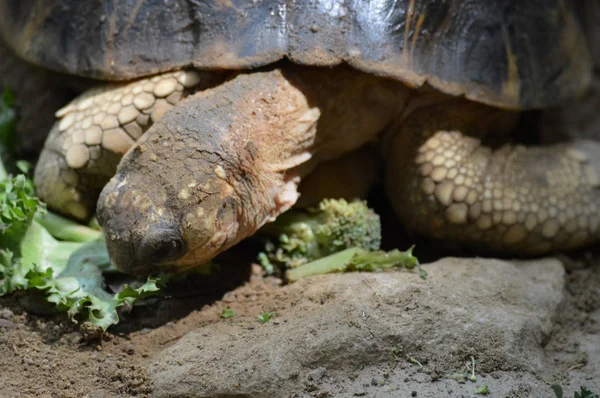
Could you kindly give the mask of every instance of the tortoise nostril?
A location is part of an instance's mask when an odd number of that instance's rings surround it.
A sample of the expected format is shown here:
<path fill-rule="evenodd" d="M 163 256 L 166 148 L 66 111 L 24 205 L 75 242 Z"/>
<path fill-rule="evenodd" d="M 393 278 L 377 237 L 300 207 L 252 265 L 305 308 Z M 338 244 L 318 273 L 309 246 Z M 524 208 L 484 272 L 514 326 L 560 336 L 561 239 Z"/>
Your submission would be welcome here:
<path fill-rule="evenodd" d="M 170 260 L 174 260 L 183 256 L 186 250 L 186 246 L 184 241 L 176 229 L 160 227 L 148 232 L 142 240 L 140 244 L 136 249 L 136 255 L 140 261 L 153 264 L 161 263 Z"/>

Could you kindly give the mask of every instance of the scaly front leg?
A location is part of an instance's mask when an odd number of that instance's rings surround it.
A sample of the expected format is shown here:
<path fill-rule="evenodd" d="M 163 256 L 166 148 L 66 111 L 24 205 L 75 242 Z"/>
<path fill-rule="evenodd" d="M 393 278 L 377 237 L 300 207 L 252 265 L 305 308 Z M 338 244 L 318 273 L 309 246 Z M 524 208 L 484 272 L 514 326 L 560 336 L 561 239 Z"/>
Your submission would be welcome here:
<path fill-rule="evenodd" d="M 600 143 L 582 140 L 550 146 L 529 148 L 519 145 L 504 145 L 494 149 L 485 143 L 494 137 L 494 130 L 505 125 L 512 115 L 480 105 L 463 101 L 451 101 L 417 109 L 396 131 L 388 155 L 387 191 L 396 211 L 409 228 L 438 238 L 453 240 L 506 253 L 529 255 L 574 248 L 594 242 L 598 239 L 600 220 L 600 182 L 598 175 L 600 168 Z"/>
<path fill-rule="evenodd" d="M 59 119 L 51 130 L 37 164 L 34 178 L 37 194 L 52 208 L 64 214 L 84 220 L 93 214 L 100 191 L 114 173 L 122 156 L 148 128 L 178 103 L 187 95 L 212 83 L 219 76 L 202 74 L 195 71 L 178 71 L 135 81 L 130 83 L 115 84 L 88 90 L 65 107 L 59 110 L 56 115 Z"/>

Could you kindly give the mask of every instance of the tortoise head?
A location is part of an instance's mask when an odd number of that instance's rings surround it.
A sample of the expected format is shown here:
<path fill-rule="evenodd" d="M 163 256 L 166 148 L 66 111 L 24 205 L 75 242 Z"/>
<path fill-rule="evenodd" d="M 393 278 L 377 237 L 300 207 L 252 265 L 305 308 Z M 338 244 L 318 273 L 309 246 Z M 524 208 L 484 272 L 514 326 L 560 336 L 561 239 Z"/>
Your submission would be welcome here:
<path fill-rule="evenodd" d="M 286 180 L 285 160 L 299 152 L 291 137 L 298 133 L 298 139 L 306 140 L 307 134 L 314 134 L 318 112 L 309 109 L 306 101 L 300 92 L 287 83 L 278 71 L 242 75 L 216 88 L 197 93 L 184 100 L 155 123 L 122 158 L 116 174 L 104 188 L 99 199 L 97 209 L 98 218 L 104 229 L 111 260 L 118 269 L 135 274 L 146 274 L 158 271 L 182 271 L 199 266 L 254 232 L 268 220 L 290 207 L 296 199 L 295 185 Z M 287 109 L 284 117 L 272 117 L 282 113 L 280 107 Z M 293 132 L 288 135 L 281 134 L 287 129 Z"/>
<path fill-rule="evenodd" d="M 135 145 L 122 161 L 117 173 L 104 188 L 98 202 L 98 217 L 105 231 L 107 245 L 112 261 L 119 270 L 134 274 L 146 274 L 158 271 L 182 271 L 202 264 L 238 241 L 240 234 L 244 235 L 240 222 L 241 199 L 229 181 L 233 177 L 220 155 L 206 155 L 210 144 L 205 142 L 204 150 L 192 145 L 187 141 L 180 141 L 185 137 L 172 135 L 167 116 L 164 123 L 157 123 L 146 139 L 142 140 Z"/>
<path fill-rule="evenodd" d="M 240 152 L 230 144 L 225 122 L 220 116 L 212 114 L 204 98 L 187 101 L 165 115 L 149 129 L 121 160 L 116 174 L 103 189 L 98 202 L 97 213 L 104 230 L 111 260 L 118 269 L 133 274 L 146 274 L 158 271 L 183 271 L 200 265 L 240 240 L 255 229 L 252 218 L 242 218 L 242 208 L 251 211 L 250 203 L 242 203 L 239 182 L 245 172 L 244 167 L 252 167 L 248 162 L 245 166 L 239 161 Z"/>

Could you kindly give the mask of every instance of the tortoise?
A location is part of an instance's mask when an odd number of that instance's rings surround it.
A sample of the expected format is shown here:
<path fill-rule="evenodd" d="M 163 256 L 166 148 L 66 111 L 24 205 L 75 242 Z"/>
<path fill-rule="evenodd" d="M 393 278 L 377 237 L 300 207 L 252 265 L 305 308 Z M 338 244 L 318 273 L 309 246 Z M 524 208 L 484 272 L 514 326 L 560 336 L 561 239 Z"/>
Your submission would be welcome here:
<path fill-rule="evenodd" d="M 390 203 L 407 229 L 438 238 L 513 255 L 538 255 L 594 243 L 600 235 L 600 145 L 592 140 L 575 139 L 554 145 L 528 146 L 510 141 L 520 111 L 557 106 L 583 94 L 592 77 L 592 60 L 581 20 L 570 2 L 563 0 L 377 0 L 365 1 L 317 0 L 188 0 L 52 1 L 0 1 L 0 25 L 3 38 L 19 58 L 46 69 L 105 82 L 81 95 L 58 111 L 33 176 L 38 194 L 51 208 L 76 218 L 87 219 L 97 210 L 112 261 L 121 271 L 144 275 L 159 269 L 181 271 L 196 267 L 241 241 L 299 201 L 298 184 L 307 185 L 305 198 L 336 195 L 360 197 L 382 170 Z"/>

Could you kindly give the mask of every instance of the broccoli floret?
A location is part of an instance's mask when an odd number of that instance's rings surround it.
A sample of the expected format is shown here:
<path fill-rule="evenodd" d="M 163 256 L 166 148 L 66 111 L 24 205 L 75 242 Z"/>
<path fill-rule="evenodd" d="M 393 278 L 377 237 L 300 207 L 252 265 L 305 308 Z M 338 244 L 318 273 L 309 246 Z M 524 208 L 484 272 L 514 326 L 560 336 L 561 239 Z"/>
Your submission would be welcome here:
<path fill-rule="evenodd" d="M 347 202 L 343 199 L 324 199 L 317 207 L 306 210 L 291 210 L 281 215 L 272 223 L 266 225 L 261 229 L 260 234 L 276 238 L 278 242 L 268 241 L 265 248 L 265 252 L 260 254 L 259 259 L 268 272 L 278 268 L 295 268 L 309 262 L 349 248 L 359 247 L 369 251 L 379 250 L 381 242 L 381 226 L 380 217 L 362 201 Z"/>
<path fill-rule="evenodd" d="M 412 247 L 404 253 L 396 249 L 388 252 L 379 250 L 381 242 L 381 226 L 380 217 L 362 201 L 348 202 L 342 199 L 325 199 L 315 208 L 306 211 L 292 210 L 282 215 L 274 222 L 263 227 L 259 234 L 278 238 L 278 242 L 267 241 L 264 252 L 259 254 L 259 260 L 268 274 L 280 271 L 288 282 L 293 282 L 306 276 L 336 272 L 359 271 L 376 272 L 393 267 L 419 268 L 421 277 L 425 279 L 426 273 L 420 267 L 417 258 L 412 255 Z"/>

